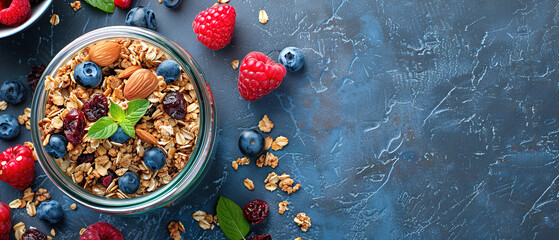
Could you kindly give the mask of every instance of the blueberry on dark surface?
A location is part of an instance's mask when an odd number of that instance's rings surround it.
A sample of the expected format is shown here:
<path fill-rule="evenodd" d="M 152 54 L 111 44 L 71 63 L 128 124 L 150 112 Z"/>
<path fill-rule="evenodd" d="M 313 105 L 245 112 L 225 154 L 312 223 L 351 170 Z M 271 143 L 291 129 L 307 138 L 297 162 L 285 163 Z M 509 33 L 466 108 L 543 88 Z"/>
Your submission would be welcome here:
<path fill-rule="evenodd" d="M 30 86 L 33 90 L 35 90 L 39 81 L 40 80 L 43 73 L 46 68 L 46 66 L 42 64 L 38 64 L 34 66 L 33 66 L 27 76 L 27 79 Z"/>
<path fill-rule="evenodd" d="M 137 174 L 136 174 L 132 172 L 128 171 L 118 179 L 118 185 L 121 191 L 127 194 L 132 194 L 136 193 L 139 188 L 140 180 Z"/>
<path fill-rule="evenodd" d="M 38 206 L 37 211 L 37 215 L 39 219 L 47 221 L 51 223 L 52 224 L 54 224 L 58 222 L 62 219 L 64 215 L 63 210 L 60 204 L 55 200 L 49 200 L 43 202 Z"/>
<path fill-rule="evenodd" d="M 157 75 L 164 77 L 164 81 L 167 83 L 171 83 L 179 79 L 181 72 L 179 64 L 176 61 L 172 60 L 165 60 L 158 66 L 157 71 Z"/>
<path fill-rule="evenodd" d="M 179 0 L 163 0 L 163 4 L 167 7 L 170 8 L 174 8 L 178 7 L 181 3 L 183 1 Z"/>
<path fill-rule="evenodd" d="M 116 132 L 110 137 L 109 136 L 109 140 L 115 142 L 120 143 L 124 143 L 130 139 L 130 136 L 125 133 L 123 129 L 119 126 Z"/>
<path fill-rule="evenodd" d="M 20 103 L 24 100 L 25 94 L 25 89 L 23 85 L 20 81 L 11 79 L 13 80 L 9 80 L 2 82 L 4 83 L 0 86 L 0 90 L 1 98 L 5 101 L 9 103 L 16 104 Z"/>
<path fill-rule="evenodd" d="M 0 115 L 0 139 L 9 140 L 16 138 L 19 135 L 20 131 L 20 126 L 16 118 L 9 114 L 2 114 L 4 115 Z"/>
<path fill-rule="evenodd" d="M 262 235 L 254 235 L 246 239 L 249 240 L 272 240 L 271 236 L 269 235 L 271 234 L 266 234 Z"/>
<path fill-rule="evenodd" d="M 31 228 L 28 230 L 22 235 L 21 240 L 46 240 L 48 239 L 46 234 L 43 233 L 34 228 Z"/>
<path fill-rule="evenodd" d="M 255 130 L 246 130 L 241 133 L 238 142 L 239 148 L 242 153 L 246 156 L 252 157 L 256 157 L 260 155 L 264 152 L 264 147 L 265 141 L 261 133 Z"/>
<path fill-rule="evenodd" d="M 91 99 L 85 102 L 82 109 L 87 120 L 91 122 L 94 122 L 103 117 L 108 115 L 109 109 L 108 101 L 105 95 L 99 93 L 92 96 Z"/>
<path fill-rule="evenodd" d="M 243 214 L 246 220 L 251 223 L 253 224 L 257 224 L 263 221 L 268 215 L 269 211 L 269 207 L 268 203 L 262 200 L 255 200 L 247 204 L 243 209 Z"/>
<path fill-rule="evenodd" d="M 150 169 L 155 171 L 160 169 L 164 167 L 166 162 L 166 154 L 162 149 L 155 147 L 154 148 L 148 149 L 144 154 L 143 160 L 146 166 Z"/>
<path fill-rule="evenodd" d="M 293 47 L 287 47 L 282 50 L 279 55 L 279 63 L 286 67 L 287 71 L 294 72 L 300 70 L 303 66 L 305 62 L 305 59 L 303 54 L 299 48 Z"/>
<path fill-rule="evenodd" d="M 62 158 L 66 155 L 67 151 L 67 144 L 68 142 L 65 136 L 61 134 L 54 134 L 50 136 L 49 141 L 45 147 L 44 147 L 47 153 L 51 156 L 55 158 Z"/>
<path fill-rule="evenodd" d="M 63 124 L 64 133 L 66 137 L 66 139 L 70 142 L 75 146 L 81 143 L 83 136 L 87 133 L 85 130 L 86 124 L 84 114 L 80 109 L 74 108 L 65 116 Z"/>
<path fill-rule="evenodd" d="M 84 154 L 80 155 L 77 159 L 78 164 L 87 163 L 93 163 L 94 159 L 95 159 L 95 155 L 92 153 L 88 154 Z"/>
<path fill-rule="evenodd" d="M 88 61 L 89 62 L 84 62 L 79 64 L 75 67 L 73 75 L 76 82 L 80 85 L 87 88 L 94 88 L 100 85 L 102 81 L 102 77 L 103 77 L 101 68 L 96 64 L 92 62 Z"/>
<path fill-rule="evenodd" d="M 125 24 L 128 26 L 136 26 L 141 27 L 148 28 L 152 30 L 156 30 L 157 25 L 156 24 L 155 15 L 153 11 L 146 7 L 141 6 L 133 8 L 132 8 L 128 13 L 125 19 Z"/>
<path fill-rule="evenodd" d="M 183 94 L 182 93 L 173 91 L 174 92 L 168 92 L 165 96 L 162 102 L 163 104 L 163 108 L 166 113 L 172 117 L 176 119 L 184 119 L 186 115 L 187 111 L 186 110 L 186 100 Z"/>

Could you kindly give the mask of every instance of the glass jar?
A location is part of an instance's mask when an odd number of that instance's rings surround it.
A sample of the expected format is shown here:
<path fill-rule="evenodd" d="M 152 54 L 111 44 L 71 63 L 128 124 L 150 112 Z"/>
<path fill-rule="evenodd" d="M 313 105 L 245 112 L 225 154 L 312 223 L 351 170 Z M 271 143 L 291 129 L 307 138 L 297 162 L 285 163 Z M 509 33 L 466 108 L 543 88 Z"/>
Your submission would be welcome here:
<path fill-rule="evenodd" d="M 214 101 L 209 85 L 201 69 L 189 53 L 173 41 L 153 31 L 143 28 L 124 26 L 113 26 L 95 30 L 83 35 L 70 43 L 55 56 L 46 69 L 38 85 L 33 97 L 31 119 L 31 131 L 33 144 L 40 164 L 46 174 L 60 190 L 74 200 L 96 211 L 111 214 L 126 214 L 141 213 L 163 207 L 181 197 L 190 194 L 204 176 L 209 165 L 216 135 L 216 121 Z M 193 79 L 192 83 L 195 87 L 199 103 L 200 113 L 199 119 L 200 123 L 197 144 L 186 166 L 170 183 L 151 193 L 129 199 L 114 199 L 95 195 L 74 183 L 61 169 L 53 157 L 49 156 L 42 145 L 41 134 L 37 123 L 45 116 L 45 109 L 48 93 L 45 89 L 44 84 L 45 77 L 49 75 L 54 77 L 59 69 L 76 54 L 86 47 L 98 41 L 110 39 L 126 39 L 141 40 L 158 48 L 167 54 L 168 58 L 177 61 L 183 70 Z"/>

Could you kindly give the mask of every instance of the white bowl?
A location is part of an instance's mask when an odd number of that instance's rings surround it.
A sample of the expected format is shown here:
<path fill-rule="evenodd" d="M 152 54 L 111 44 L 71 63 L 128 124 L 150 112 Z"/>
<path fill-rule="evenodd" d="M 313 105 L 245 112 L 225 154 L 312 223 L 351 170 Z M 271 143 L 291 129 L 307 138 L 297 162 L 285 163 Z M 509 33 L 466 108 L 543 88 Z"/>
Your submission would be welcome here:
<path fill-rule="evenodd" d="M 41 2 L 36 4 L 32 4 L 31 15 L 29 19 L 25 22 L 19 26 L 15 27 L 11 27 L 5 26 L 0 24 L 0 38 L 4 38 L 15 34 L 26 29 L 39 19 L 46 11 L 53 1 L 54 0 L 42 0 Z"/>

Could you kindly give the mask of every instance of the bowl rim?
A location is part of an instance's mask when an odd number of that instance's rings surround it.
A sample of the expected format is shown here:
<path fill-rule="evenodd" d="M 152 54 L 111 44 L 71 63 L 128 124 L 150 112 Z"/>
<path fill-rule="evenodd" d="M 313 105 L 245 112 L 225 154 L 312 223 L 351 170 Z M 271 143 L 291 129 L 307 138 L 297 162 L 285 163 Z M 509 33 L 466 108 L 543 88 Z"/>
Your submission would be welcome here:
<path fill-rule="evenodd" d="M 45 173 L 58 188 L 68 196 L 81 204 L 99 212 L 113 214 L 122 214 L 143 213 L 166 205 L 174 201 L 182 195 L 193 190 L 199 182 L 200 178 L 204 176 L 210 162 L 217 133 L 216 126 L 216 117 L 214 100 L 210 87 L 202 70 L 189 53 L 176 43 L 156 32 L 144 28 L 125 26 L 112 26 L 93 30 L 77 38 L 60 50 L 47 67 L 38 85 L 33 98 L 32 108 L 38 108 L 43 110 L 32 111 L 31 118 L 31 132 L 33 144 L 39 147 L 35 148 L 39 162 Z M 170 183 L 151 193 L 130 199 L 114 199 L 96 195 L 85 190 L 67 179 L 69 177 L 64 174 L 55 160 L 47 154 L 42 145 L 41 134 L 37 123 L 44 118 L 44 112 L 45 100 L 48 93 L 44 91 L 44 80 L 47 75 L 53 74 L 80 50 L 98 41 L 123 38 L 142 40 L 159 48 L 178 62 L 186 73 L 191 75 L 199 99 L 200 117 L 200 127 L 196 146 L 186 166 Z"/>
<path fill-rule="evenodd" d="M 54 0 L 42 0 L 44 1 L 35 5 L 34 8 L 38 9 L 34 12 L 32 6 L 32 12 L 30 18 L 20 25 L 16 27 L 9 27 L 0 25 L 0 39 L 9 37 L 16 34 L 26 30 L 26 29 L 30 27 L 40 19 L 45 14 L 48 9 L 52 4 Z"/>

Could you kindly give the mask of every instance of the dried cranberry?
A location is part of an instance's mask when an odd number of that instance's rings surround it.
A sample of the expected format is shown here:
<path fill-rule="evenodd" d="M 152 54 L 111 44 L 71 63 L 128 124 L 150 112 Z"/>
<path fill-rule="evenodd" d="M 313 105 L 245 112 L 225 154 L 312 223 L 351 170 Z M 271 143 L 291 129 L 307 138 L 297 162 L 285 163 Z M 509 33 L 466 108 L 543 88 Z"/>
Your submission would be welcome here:
<path fill-rule="evenodd" d="M 68 141 L 72 143 L 73 145 L 77 145 L 81 143 L 83 137 L 86 133 L 85 129 L 86 125 L 84 114 L 81 110 L 74 108 L 65 116 L 64 121 L 64 133 Z"/>
<path fill-rule="evenodd" d="M 260 200 L 255 200 L 247 204 L 243 209 L 243 214 L 247 221 L 253 224 L 257 224 L 264 220 L 268 215 L 269 211 L 269 206 L 267 202 Z"/>
<path fill-rule="evenodd" d="M 271 234 L 265 234 L 263 235 L 255 235 L 248 238 L 246 239 L 249 240 L 272 240 L 271 236 L 269 235 Z"/>
<path fill-rule="evenodd" d="M 108 174 L 105 176 L 101 178 L 102 184 L 106 187 L 107 187 L 112 183 L 113 179 L 117 178 L 118 177 L 114 171 L 110 169 L 108 169 Z"/>
<path fill-rule="evenodd" d="M 145 116 L 151 117 L 153 114 L 157 109 L 153 104 L 152 106 L 150 106 L 144 115 Z"/>
<path fill-rule="evenodd" d="M 186 100 L 183 94 L 182 93 L 173 91 L 174 92 L 168 92 L 164 98 L 162 104 L 163 102 L 163 108 L 166 113 L 172 117 L 176 119 L 181 119 L 185 118 L 187 112 L 186 111 Z"/>
<path fill-rule="evenodd" d="M 95 158 L 93 153 L 91 154 L 84 154 L 80 155 L 77 159 L 78 164 L 87 163 L 92 163 L 94 161 L 94 157 Z"/>
<path fill-rule="evenodd" d="M 43 73 L 46 68 L 46 66 L 42 64 L 38 64 L 34 66 L 33 66 L 27 76 L 28 82 L 32 89 L 35 90 L 39 81 L 40 80 Z"/>
<path fill-rule="evenodd" d="M 107 99 L 105 95 L 99 93 L 94 95 L 93 95 L 91 99 L 83 104 L 83 111 L 87 120 L 91 122 L 94 122 L 103 117 L 108 115 L 109 107 Z"/>
<path fill-rule="evenodd" d="M 25 232 L 22 236 L 21 239 L 24 240 L 47 240 L 47 235 L 41 232 L 36 229 L 32 228 L 31 228 Z"/>

